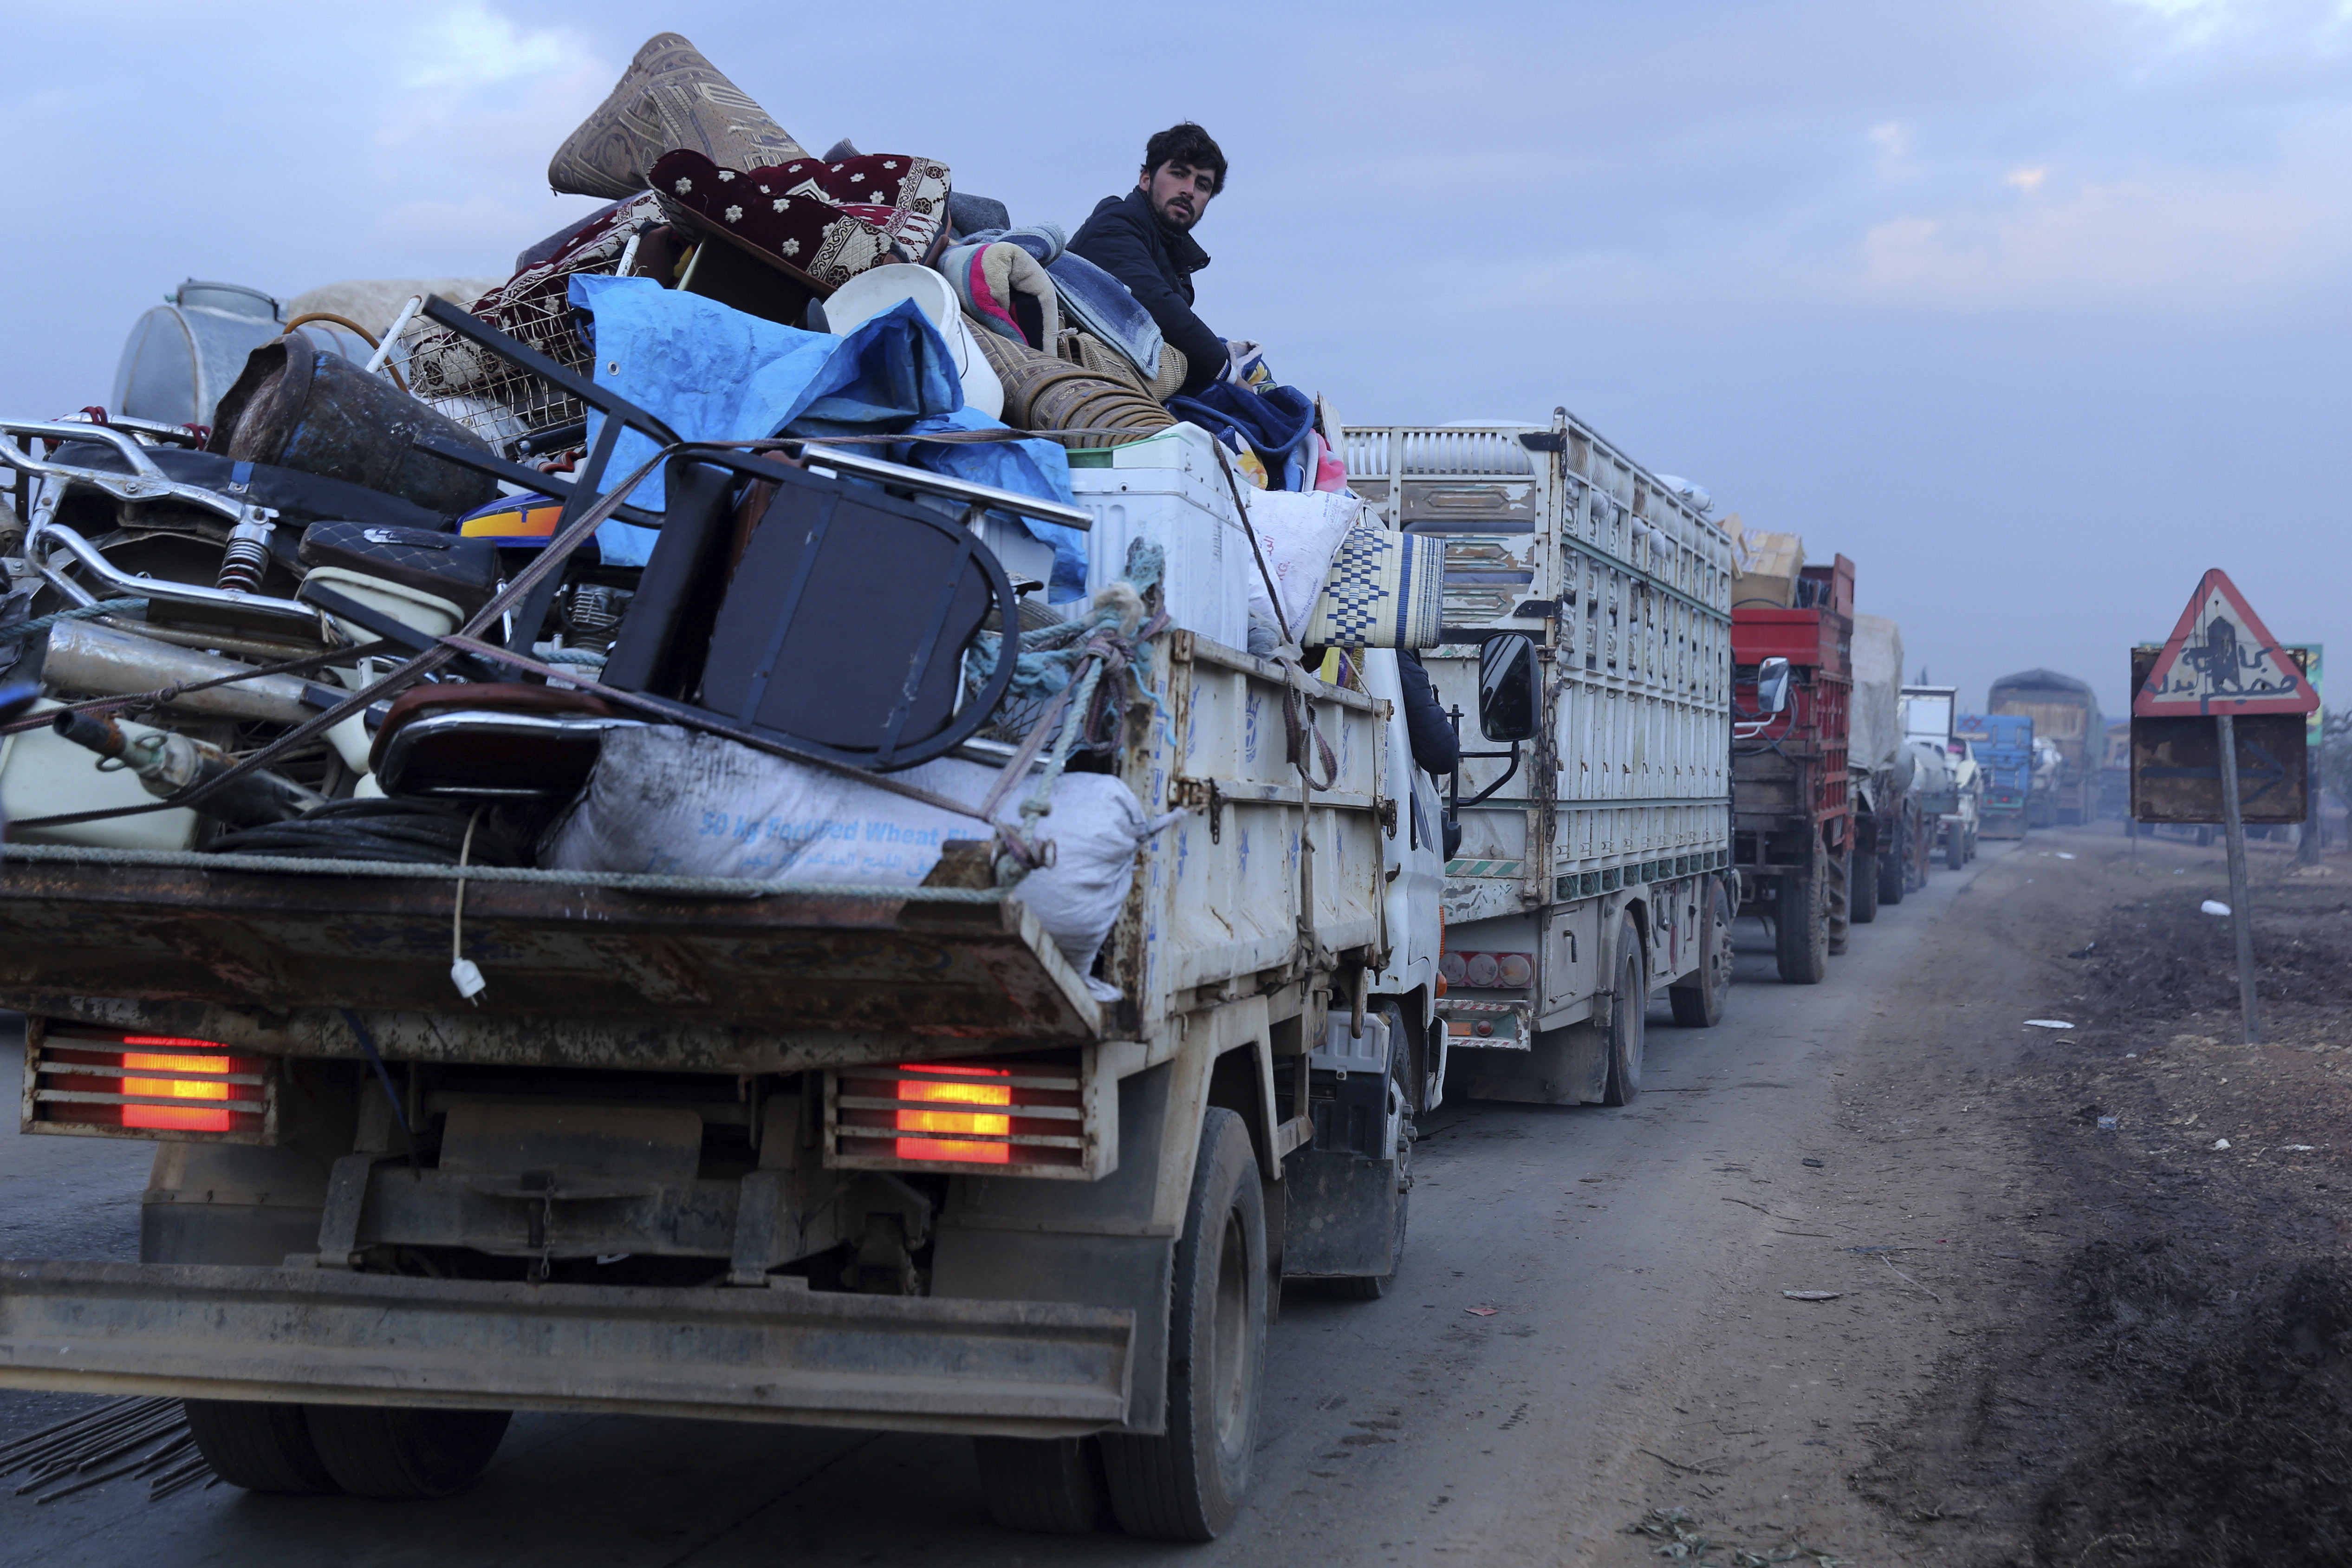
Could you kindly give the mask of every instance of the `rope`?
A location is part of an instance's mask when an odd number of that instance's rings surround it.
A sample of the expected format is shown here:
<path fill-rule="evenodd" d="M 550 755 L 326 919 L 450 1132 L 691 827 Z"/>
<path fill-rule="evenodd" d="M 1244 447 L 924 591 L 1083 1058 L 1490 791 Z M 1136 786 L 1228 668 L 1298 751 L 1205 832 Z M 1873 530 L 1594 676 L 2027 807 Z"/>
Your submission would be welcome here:
<path fill-rule="evenodd" d="M 31 619 L 0 626 L 0 642 L 16 641 L 47 630 L 62 622 L 93 617 L 146 608 L 150 600 L 133 597 L 110 600 L 70 608 Z"/>

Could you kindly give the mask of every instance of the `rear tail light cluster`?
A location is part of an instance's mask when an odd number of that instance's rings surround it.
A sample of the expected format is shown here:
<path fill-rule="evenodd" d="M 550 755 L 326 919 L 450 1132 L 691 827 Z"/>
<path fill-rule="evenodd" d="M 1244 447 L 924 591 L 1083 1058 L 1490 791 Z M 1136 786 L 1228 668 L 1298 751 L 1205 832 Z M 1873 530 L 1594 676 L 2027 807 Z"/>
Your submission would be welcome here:
<path fill-rule="evenodd" d="M 828 1072 L 826 1099 L 827 1164 L 839 1168 L 925 1169 L 1093 1177 L 1103 1142 L 1089 1108 L 1084 1059 L 1074 1056 L 1040 1059 L 987 1058 L 887 1065 Z"/>
<path fill-rule="evenodd" d="M 1439 972 L 1449 985 L 1465 985 L 1475 988 L 1514 988 L 1532 985 L 1535 976 L 1535 955 L 1529 952 L 1470 951 L 1458 952 L 1450 951 L 1440 954 Z"/>
<path fill-rule="evenodd" d="M 106 1033 L 57 1026 L 29 1029 L 24 1124 L 26 1130 L 152 1138 L 266 1143 L 275 1137 L 275 1076 L 268 1058 L 238 1053 L 217 1042 L 182 1037 Z"/>

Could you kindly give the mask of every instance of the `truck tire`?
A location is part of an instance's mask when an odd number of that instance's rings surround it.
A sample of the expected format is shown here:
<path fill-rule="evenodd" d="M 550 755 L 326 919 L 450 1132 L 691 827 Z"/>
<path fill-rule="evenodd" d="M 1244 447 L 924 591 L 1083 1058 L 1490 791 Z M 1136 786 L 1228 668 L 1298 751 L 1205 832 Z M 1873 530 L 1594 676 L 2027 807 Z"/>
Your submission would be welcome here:
<path fill-rule="evenodd" d="M 1964 868 L 1968 859 L 1966 836 L 1960 824 L 1953 823 L 1947 826 L 1946 862 L 1948 869 L 1956 871 Z"/>
<path fill-rule="evenodd" d="M 1249 1481 L 1260 1395 L 1269 1289 L 1265 1225 L 1257 1161 L 1241 1117 L 1228 1109 L 1210 1108 L 1204 1117 L 1184 1227 L 1175 1247 L 1169 1342 L 1166 1433 L 1156 1436 L 1110 1433 L 1100 1438 L 1113 1513 L 1126 1533 L 1142 1538 L 1196 1542 L 1212 1541 L 1233 1521 Z"/>
<path fill-rule="evenodd" d="M 1689 977 L 1669 988 L 1668 996 L 1675 1024 L 1684 1027 L 1712 1027 L 1720 1024 L 1726 1013 L 1732 979 L 1731 916 L 1728 896 L 1717 883 L 1709 888 L 1709 910 L 1701 925 L 1699 966 Z"/>
<path fill-rule="evenodd" d="M 1883 885 L 1879 857 L 1876 851 L 1856 851 L 1853 854 L 1850 917 L 1853 923 L 1871 923 L 1877 916 Z"/>
<path fill-rule="evenodd" d="M 1905 826 L 1899 822 L 1893 828 L 1893 842 L 1879 853 L 1877 866 L 1877 902 L 1885 905 L 1899 905 L 1906 895 L 1908 847 L 1906 841 Z"/>
<path fill-rule="evenodd" d="M 1777 971 L 1784 984 L 1817 984 L 1827 975 L 1829 951 L 1827 925 L 1821 895 L 1822 863 L 1818 858 L 1811 870 L 1781 878 L 1775 923 Z"/>
<path fill-rule="evenodd" d="M 1616 988 L 1608 1033 L 1607 1071 L 1601 1103 L 1612 1107 L 1625 1107 L 1639 1096 L 1644 1055 L 1648 995 L 1640 929 L 1630 916 L 1622 922 L 1616 945 Z"/>
<path fill-rule="evenodd" d="M 1414 1074 L 1402 1008 L 1392 1001 L 1383 1001 L 1374 1007 L 1388 1023 L 1391 1039 L 1391 1076 L 1402 1093 L 1404 1128 L 1401 1131 L 1394 1164 L 1398 1185 L 1388 1271 L 1379 1276 L 1340 1276 L 1328 1280 L 1332 1294 L 1340 1300 L 1372 1300 L 1386 1297 L 1393 1282 L 1404 1249 L 1408 1222 L 1412 1133 L 1418 1109 L 1414 1085 Z"/>
<path fill-rule="evenodd" d="M 1082 1534 L 1093 1531 L 1109 1520 L 1109 1508 L 1099 1444 L 1095 1437 L 1029 1439 L 982 1436 L 973 1439 L 980 1478 L 992 1518 L 1004 1528 L 1039 1533 Z"/>
<path fill-rule="evenodd" d="M 188 1426 L 199 1453 L 222 1480 L 249 1491 L 283 1494 L 314 1494 L 336 1491 L 336 1483 L 321 1461 L 310 1434 L 302 1406 L 291 1404 L 193 1399 L 184 1402 Z"/>
<path fill-rule="evenodd" d="M 320 1460 L 341 1490 L 362 1497 L 405 1500 L 446 1498 L 466 1489 L 488 1466 L 511 1419 L 509 1412 L 363 1405 L 314 1405 L 306 1407 L 308 1424 Z"/>

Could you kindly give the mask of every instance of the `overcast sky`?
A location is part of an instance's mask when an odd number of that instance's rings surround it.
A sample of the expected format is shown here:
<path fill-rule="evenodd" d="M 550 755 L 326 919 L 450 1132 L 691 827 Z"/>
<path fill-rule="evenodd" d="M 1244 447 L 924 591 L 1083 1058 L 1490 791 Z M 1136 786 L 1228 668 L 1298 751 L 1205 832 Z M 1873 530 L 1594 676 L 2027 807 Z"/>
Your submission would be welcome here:
<path fill-rule="evenodd" d="M 651 31 L 682 30 L 812 150 L 841 138 L 947 162 L 959 185 L 1069 226 L 1130 180 L 1145 135 L 1179 117 L 1204 121 L 1233 161 L 1232 183 L 1197 231 L 1216 262 L 1200 279 L 1202 315 L 1225 336 L 1260 338 L 1282 378 L 1325 393 L 1350 422 L 1542 418 L 1562 403 L 1652 468 L 1696 478 L 1750 524 L 1801 531 L 1811 559 L 1854 558 L 1862 607 L 1902 623 L 1910 663 L 1978 703 L 1992 678 L 2039 664 L 2092 679 L 2112 717 L 2124 708 L 2128 643 L 2167 634 L 2203 568 L 2224 566 L 2280 637 L 2333 642 L 2352 680 L 2343 528 L 2347 324 L 2352 324 L 2352 5 L 2334 0 L 1720 0 L 1475 5 L 845 7 L 477 4 L 37 6 L 1 3 L 0 152 L 12 199 L 0 266 L 0 366 L 7 407 L 39 416 L 103 400 L 133 318 L 184 276 L 242 281 L 286 296 L 340 278 L 504 274 L 515 251 L 593 204 L 547 194 L 545 161 Z"/>

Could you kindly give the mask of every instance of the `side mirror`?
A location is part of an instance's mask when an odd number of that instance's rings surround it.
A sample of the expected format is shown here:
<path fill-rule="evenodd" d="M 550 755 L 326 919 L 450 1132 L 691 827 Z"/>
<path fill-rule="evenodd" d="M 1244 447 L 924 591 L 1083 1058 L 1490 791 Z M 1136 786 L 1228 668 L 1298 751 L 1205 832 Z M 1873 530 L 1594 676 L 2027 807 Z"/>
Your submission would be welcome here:
<path fill-rule="evenodd" d="M 1775 656 L 1763 659 L 1759 667 L 1758 680 L 1759 712 L 1762 715 L 1776 715 L 1788 709 L 1790 666 L 1787 658 Z"/>
<path fill-rule="evenodd" d="M 1537 650 L 1531 639 L 1523 634 L 1510 633 L 1489 637 L 1481 644 L 1478 706 L 1481 732 L 1489 741 L 1517 743 L 1533 739 L 1538 734 L 1539 679 Z"/>

